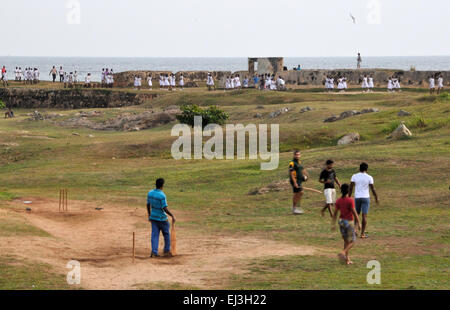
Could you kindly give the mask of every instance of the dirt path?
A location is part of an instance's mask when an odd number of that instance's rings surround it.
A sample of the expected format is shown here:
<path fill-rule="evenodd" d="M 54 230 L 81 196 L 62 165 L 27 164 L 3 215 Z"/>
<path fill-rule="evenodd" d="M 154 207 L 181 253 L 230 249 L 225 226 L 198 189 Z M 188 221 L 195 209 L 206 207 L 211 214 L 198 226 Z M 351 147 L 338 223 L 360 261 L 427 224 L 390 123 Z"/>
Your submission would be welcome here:
<path fill-rule="evenodd" d="M 38 237 L 0 237 L 0 252 L 50 264 L 60 273 L 67 273 L 66 264 L 71 260 L 77 260 L 81 263 L 82 275 L 82 287 L 88 289 L 134 289 L 138 285 L 159 282 L 174 283 L 202 288 L 220 288 L 232 274 L 245 273 L 248 259 L 290 255 L 312 255 L 318 250 L 312 247 L 298 246 L 250 237 L 237 238 L 219 235 L 197 235 L 182 227 L 177 229 L 177 250 L 179 255 L 173 258 L 150 259 L 150 229 L 146 217 L 146 210 L 115 206 L 101 206 L 93 203 L 70 201 L 68 213 L 58 213 L 58 201 L 36 198 L 22 198 L 11 203 L 15 211 L 7 212 L 19 212 L 27 221 L 52 235 L 50 238 Z M 132 231 L 136 231 L 136 263 L 131 263 Z M 27 200 L 34 201 L 31 205 L 32 211 L 26 212 L 26 206 L 22 203 Z M 100 211 L 95 210 L 98 206 L 105 209 Z M 177 220 L 183 222 L 182 214 Z M 162 240 L 159 248 L 162 249 Z"/>

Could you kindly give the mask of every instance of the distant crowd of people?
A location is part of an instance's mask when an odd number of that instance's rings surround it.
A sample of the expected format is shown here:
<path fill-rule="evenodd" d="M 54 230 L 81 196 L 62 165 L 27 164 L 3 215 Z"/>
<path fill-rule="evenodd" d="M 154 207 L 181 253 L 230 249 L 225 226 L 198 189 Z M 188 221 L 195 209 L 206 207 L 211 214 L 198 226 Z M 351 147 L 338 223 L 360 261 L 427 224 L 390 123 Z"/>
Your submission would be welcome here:
<path fill-rule="evenodd" d="M 177 84 L 177 78 L 175 74 L 160 74 L 159 77 L 159 89 L 164 90 L 175 90 L 178 84 L 180 90 L 184 90 L 185 82 L 183 74 L 181 74 L 179 78 Z M 138 90 L 142 89 L 142 77 L 138 75 L 134 75 L 134 88 Z M 153 88 L 153 77 L 150 73 L 145 80 L 147 80 L 147 84 L 150 90 L 154 89 Z"/>
<path fill-rule="evenodd" d="M 248 88 L 254 87 L 260 90 L 286 90 L 286 83 L 282 75 L 276 78 L 275 74 L 270 74 L 254 75 L 251 79 L 246 76 L 241 80 L 241 76 L 237 74 L 225 77 L 223 86 L 225 90 Z M 59 75 L 59 82 L 64 84 L 64 88 L 71 88 L 75 85 L 82 85 L 87 88 L 94 87 L 91 73 L 87 73 L 83 81 L 79 81 L 79 75 L 77 70 L 66 72 L 61 65 L 58 70 L 54 65 L 48 74 L 52 76 L 52 82 L 55 83 Z M 40 82 L 40 70 L 36 67 L 27 67 L 23 69 L 17 66 L 14 71 L 15 82 L 22 82 L 26 84 L 36 84 Z M 159 76 L 159 89 L 175 90 L 179 85 L 179 89 L 183 90 L 186 84 L 184 76 L 182 74 L 178 77 L 174 74 L 165 74 L 161 73 Z M 345 92 L 348 88 L 348 79 L 344 75 L 338 78 L 328 75 L 325 79 L 324 83 L 326 92 L 333 92 L 336 86 L 338 91 Z M 441 74 L 437 77 L 433 75 L 428 77 L 428 82 L 430 94 L 440 94 L 444 87 L 444 82 L 443 75 Z M 101 87 L 113 88 L 114 83 L 114 73 L 113 69 L 103 68 L 101 74 Z M 400 77 L 395 75 L 388 78 L 387 87 L 387 92 L 396 92 L 401 91 Z M 362 79 L 362 86 L 363 92 L 373 92 L 375 85 L 373 75 L 364 75 Z M 206 83 L 208 90 L 215 90 L 216 87 L 213 75 L 208 73 L 206 79 Z M 7 68 L 2 65 L 1 74 L 1 80 L 4 87 L 8 86 Z M 142 77 L 137 74 L 134 78 L 134 86 L 137 90 L 142 88 Z M 150 73 L 146 78 L 149 89 L 153 89 L 153 77 Z M 362 62 L 360 54 L 358 56 L 358 63 Z M 301 70 L 300 64 L 295 70 L 297 71 Z"/>

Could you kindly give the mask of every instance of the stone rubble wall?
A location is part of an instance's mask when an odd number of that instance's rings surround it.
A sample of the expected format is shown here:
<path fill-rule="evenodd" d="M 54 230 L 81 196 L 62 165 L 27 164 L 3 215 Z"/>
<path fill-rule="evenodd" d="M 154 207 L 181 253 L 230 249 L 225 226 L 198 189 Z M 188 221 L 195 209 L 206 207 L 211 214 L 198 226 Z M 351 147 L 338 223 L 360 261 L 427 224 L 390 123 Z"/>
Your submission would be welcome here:
<path fill-rule="evenodd" d="M 144 101 L 153 99 L 157 95 L 153 94 L 141 94 L 130 92 L 117 91 L 100 89 L 81 89 L 59 90 L 32 89 L 16 88 L 0 88 L 0 98 L 9 108 L 28 108 L 39 109 L 46 108 L 71 109 L 94 108 L 103 108 L 120 107 L 138 105 L 142 104 Z"/>

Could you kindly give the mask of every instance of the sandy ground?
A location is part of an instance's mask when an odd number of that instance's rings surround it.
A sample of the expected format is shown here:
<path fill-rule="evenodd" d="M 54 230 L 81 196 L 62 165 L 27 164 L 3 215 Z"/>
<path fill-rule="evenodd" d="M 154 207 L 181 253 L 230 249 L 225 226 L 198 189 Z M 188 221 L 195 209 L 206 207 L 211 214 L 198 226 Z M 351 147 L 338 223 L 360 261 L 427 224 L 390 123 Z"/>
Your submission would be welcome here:
<path fill-rule="evenodd" d="M 12 201 L 12 209 L 6 213 L 19 213 L 31 224 L 49 233 L 51 237 L 0 237 L 0 252 L 9 255 L 13 255 L 29 260 L 51 264 L 57 272 L 67 273 L 66 265 L 71 259 L 81 262 L 81 287 L 87 289 L 135 289 L 143 285 L 160 282 L 173 283 L 204 288 L 219 288 L 224 285 L 231 275 L 245 273 L 249 259 L 257 258 L 264 259 L 269 257 L 291 255 L 312 255 L 319 250 L 312 247 L 299 246 L 251 237 L 233 237 L 218 235 L 201 235 L 193 233 L 182 227 L 177 229 L 177 257 L 150 259 L 150 226 L 147 220 L 146 210 L 120 206 L 109 206 L 77 201 L 69 201 L 69 213 L 58 213 L 58 201 L 32 197 Z M 136 231 L 136 261 L 132 262 L 132 232 Z M 177 212 L 177 220 L 181 222 L 189 220 Z M 32 201 L 32 205 L 25 205 L 22 201 Z M 27 207 L 33 208 L 31 212 L 26 211 Z M 100 211 L 94 209 L 98 207 L 105 208 Z M 159 250 L 162 251 L 162 236 Z"/>

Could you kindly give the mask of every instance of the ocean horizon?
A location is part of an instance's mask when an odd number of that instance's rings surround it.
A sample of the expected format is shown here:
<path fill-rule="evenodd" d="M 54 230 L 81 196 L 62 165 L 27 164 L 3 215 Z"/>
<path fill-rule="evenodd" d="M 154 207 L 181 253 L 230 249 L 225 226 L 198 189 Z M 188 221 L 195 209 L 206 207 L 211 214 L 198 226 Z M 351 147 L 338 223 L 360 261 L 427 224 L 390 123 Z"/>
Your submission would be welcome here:
<path fill-rule="evenodd" d="M 29 56 L 0 56 L 0 66 L 6 66 L 8 73 L 8 79 L 14 79 L 14 68 L 19 67 L 23 68 L 30 67 L 37 67 L 40 71 L 40 80 L 51 80 L 49 73 L 52 66 L 62 66 L 66 72 L 77 71 L 80 78 L 84 77 L 87 73 L 91 73 L 94 81 L 99 81 L 102 68 L 112 69 L 117 72 L 143 70 L 156 71 L 170 71 L 174 72 L 183 71 L 240 71 L 248 69 L 248 57 L 242 57 L 91 57 Z M 450 56 L 363 56 L 362 69 L 387 69 L 410 70 L 412 66 L 418 71 L 426 70 L 441 71 L 450 71 Z M 356 57 L 346 56 L 337 56 L 335 57 L 284 57 L 284 65 L 290 70 L 300 64 L 302 69 L 356 69 Z"/>

